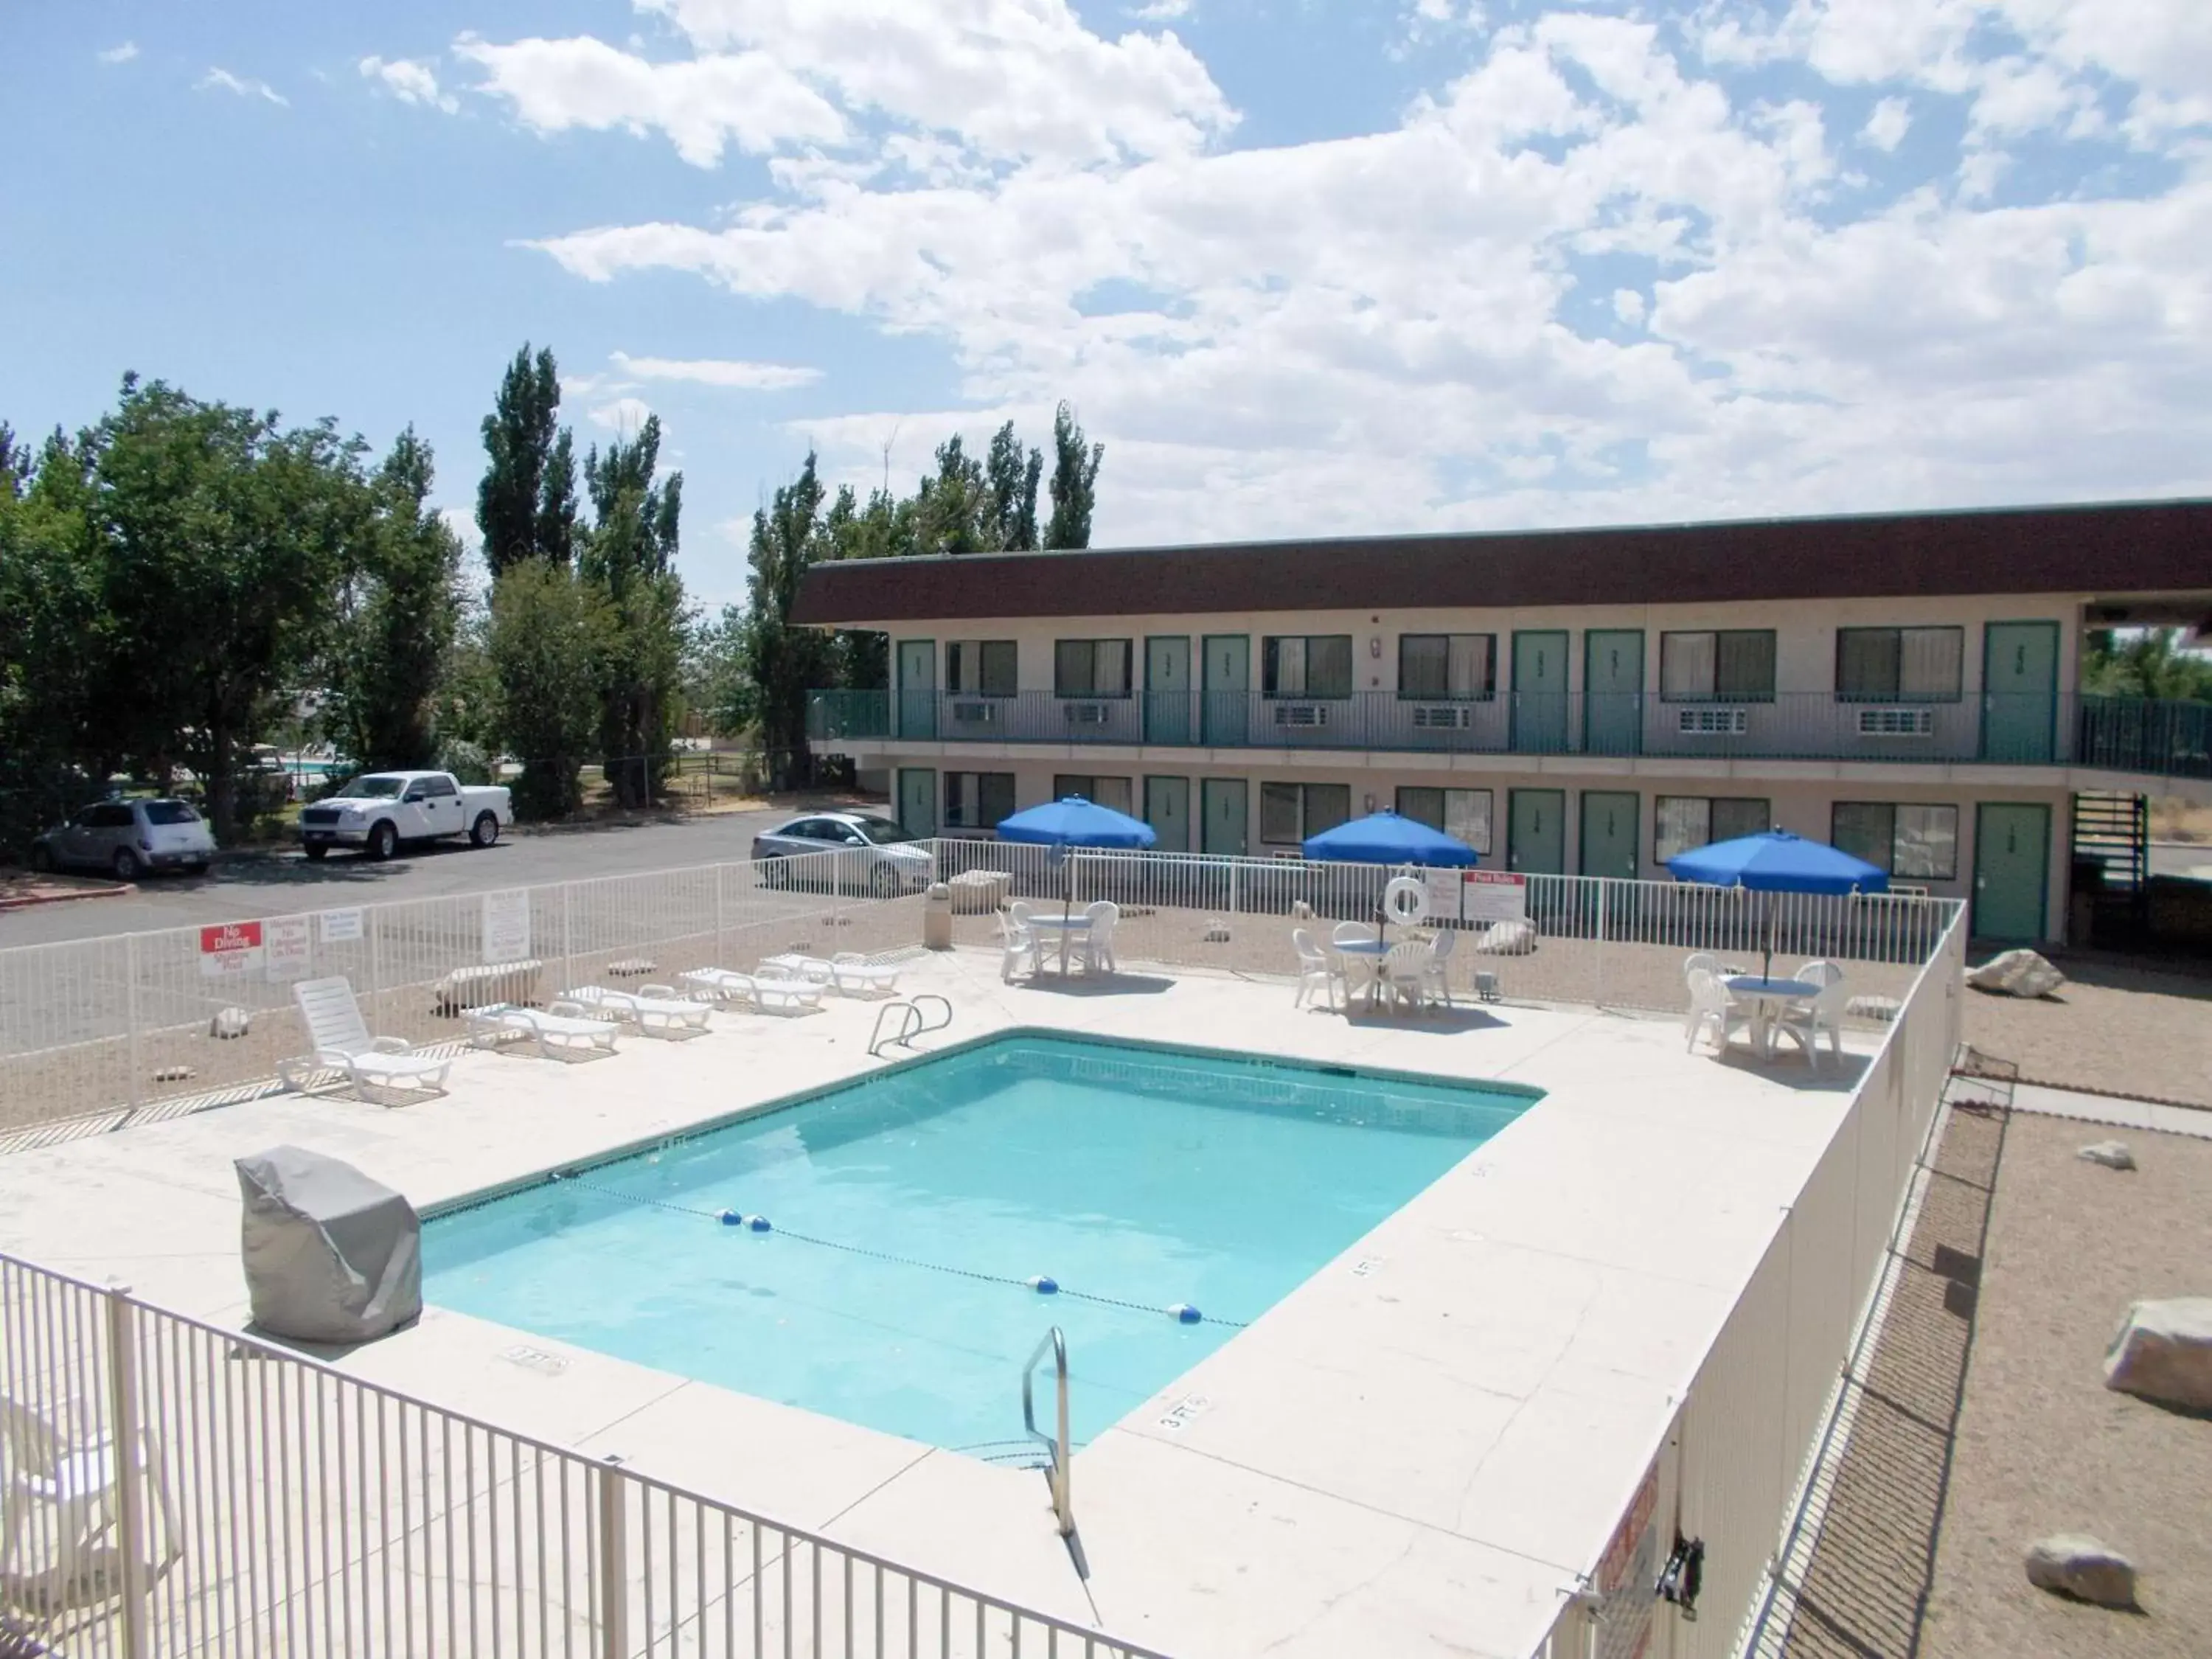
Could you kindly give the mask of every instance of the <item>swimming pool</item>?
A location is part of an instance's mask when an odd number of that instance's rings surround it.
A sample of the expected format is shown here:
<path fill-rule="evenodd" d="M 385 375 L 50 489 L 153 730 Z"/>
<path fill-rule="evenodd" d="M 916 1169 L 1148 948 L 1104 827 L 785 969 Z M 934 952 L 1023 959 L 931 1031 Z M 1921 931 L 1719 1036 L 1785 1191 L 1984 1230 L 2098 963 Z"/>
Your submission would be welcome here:
<path fill-rule="evenodd" d="M 1020 1442 L 1019 1369 L 1048 1326 L 1060 1325 L 1069 1345 L 1073 1437 L 1085 1441 L 1171 1382 L 1534 1103 L 1539 1092 L 1060 1036 L 1012 1033 L 981 1042 L 429 1220 L 425 1230 L 426 1296 L 433 1303 L 660 1369 L 978 1456 L 1016 1456 Z"/>

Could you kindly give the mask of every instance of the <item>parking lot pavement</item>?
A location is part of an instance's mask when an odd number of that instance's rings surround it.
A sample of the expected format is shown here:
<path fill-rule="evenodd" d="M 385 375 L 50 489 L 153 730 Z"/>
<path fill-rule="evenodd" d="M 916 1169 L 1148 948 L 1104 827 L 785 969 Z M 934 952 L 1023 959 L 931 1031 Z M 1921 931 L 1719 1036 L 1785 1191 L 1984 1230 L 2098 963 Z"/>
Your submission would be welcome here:
<path fill-rule="evenodd" d="M 483 850 L 459 840 L 416 845 L 385 865 L 343 851 L 312 863 L 296 850 L 223 859 L 206 877 L 156 877 L 143 879 L 131 896 L 48 905 L 0 914 L 0 948 L 178 927 L 197 926 L 350 904 L 471 893 L 494 889 L 641 872 L 745 859 L 754 834 L 805 810 L 795 806 L 647 823 L 568 829 L 513 835 Z"/>

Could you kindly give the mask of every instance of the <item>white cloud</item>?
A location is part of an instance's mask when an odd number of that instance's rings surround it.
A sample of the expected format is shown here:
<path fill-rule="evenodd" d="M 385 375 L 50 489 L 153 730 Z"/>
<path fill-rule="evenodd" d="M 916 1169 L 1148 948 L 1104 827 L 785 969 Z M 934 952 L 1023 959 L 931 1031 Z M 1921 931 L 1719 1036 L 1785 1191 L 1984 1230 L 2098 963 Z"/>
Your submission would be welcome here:
<path fill-rule="evenodd" d="M 377 83 L 401 101 L 435 108 L 451 114 L 459 109 L 458 101 L 452 94 L 441 91 L 431 64 L 421 60 L 386 59 L 373 55 L 359 60 L 358 68 L 363 76 Z"/>
<path fill-rule="evenodd" d="M 1909 100 L 1901 97 L 1886 97 L 1876 104 L 1861 131 L 1860 137 L 1863 142 L 1885 153 L 1894 153 L 1909 131 L 1912 119 Z"/>
<path fill-rule="evenodd" d="M 259 98 L 280 106 L 289 107 L 289 100 L 266 82 L 257 79 L 239 76 L 221 67 L 211 67 L 197 84 L 198 90 L 223 90 L 245 98 Z"/>
<path fill-rule="evenodd" d="M 646 402 L 634 396 L 624 396 L 592 406 L 588 411 L 589 419 L 595 424 L 625 436 L 635 434 L 654 412 Z"/>
<path fill-rule="evenodd" d="M 702 168 L 716 166 L 727 143 L 757 154 L 790 143 L 833 143 L 845 137 L 845 124 L 836 110 L 795 75 L 765 52 L 704 56 L 687 62 L 656 64 L 586 37 L 558 40 L 532 39 L 501 46 L 465 35 L 453 52 L 487 71 L 477 90 L 508 100 L 522 123 L 547 134 L 573 128 L 664 133 L 684 161 Z"/>
<path fill-rule="evenodd" d="M 1130 15 L 1146 21 L 1171 21 L 1188 15 L 1194 10 L 1194 0 L 1149 0 L 1149 3 L 1136 6 Z"/>
<path fill-rule="evenodd" d="M 813 384 L 821 379 L 821 370 L 811 367 L 743 361 L 708 359 L 677 360 L 656 357 L 634 357 L 617 349 L 610 356 L 621 374 L 637 380 L 669 380 L 690 382 L 722 388 L 762 391 L 786 390 Z"/>
<path fill-rule="evenodd" d="M 2190 95 L 2169 71 L 2107 88 L 2101 106 L 2081 101 L 2084 76 L 2115 75 L 2030 14 L 2056 0 L 1867 0 L 1910 46 L 1820 0 L 1795 0 L 1780 27 L 1725 15 L 1688 52 L 1667 26 L 1586 11 L 1550 13 L 1488 34 L 1472 68 L 1376 132 L 1303 144 L 1239 149 L 1206 69 L 1169 37 L 1090 35 L 1058 0 L 946 0 L 973 28 L 921 42 L 888 0 L 814 0 L 835 29 L 796 0 L 653 0 L 700 55 L 769 52 L 832 100 L 843 132 L 820 152 L 786 137 L 761 188 L 708 223 L 653 219 L 551 234 L 537 244 L 580 278 L 687 270 L 744 300 L 798 301 L 945 346 L 961 377 L 933 410 L 848 412 L 793 423 L 844 480 L 878 483 L 890 433 L 895 479 L 908 481 L 951 430 L 980 441 L 1003 418 L 1038 432 L 1064 395 L 1109 448 L 1100 540 L 1714 516 L 2204 489 L 2212 418 L 2197 389 L 2212 370 L 2212 158 L 2160 133 Z M 2072 177 L 2023 204 L 2007 158 L 2022 134 L 2081 135 L 2098 107 L 2130 111 L 2127 143 L 2163 145 L 2172 177 L 2107 200 Z M 1942 97 L 1965 113 L 1924 181 L 1865 203 L 1864 180 L 1842 190 L 1829 131 L 1891 151 Z M 955 111 L 927 78 L 944 64 L 996 67 Z M 1985 50 L 1972 22 L 2002 3 L 2036 27 Z M 1787 99 L 1730 66 L 1759 58 L 1796 59 Z M 1060 63 L 1118 65 L 1124 79 L 1060 75 L 1054 111 L 1032 88 Z M 645 380 L 655 359 L 616 358 L 613 374 Z M 2125 0 L 2137 34 L 2154 0 Z M 1982 205 L 2002 176 L 2011 204 Z M 1861 128 L 1866 85 L 1883 94 Z"/>
<path fill-rule="evenodd" d="M 126 40 L 115 46 L 98 52 L 95 55 L 98 62 L 106 65 L 118 65 L 131 61 L 139 56 L 139 49 L 135 41 Z"/>

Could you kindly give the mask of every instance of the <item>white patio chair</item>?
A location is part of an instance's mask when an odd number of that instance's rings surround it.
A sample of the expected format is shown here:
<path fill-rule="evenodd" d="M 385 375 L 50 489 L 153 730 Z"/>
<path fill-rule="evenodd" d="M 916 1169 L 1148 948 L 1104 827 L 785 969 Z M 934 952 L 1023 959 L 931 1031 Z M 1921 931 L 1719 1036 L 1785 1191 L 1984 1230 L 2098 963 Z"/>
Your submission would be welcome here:
<path fill-rule="evenodd" d="M 1456 947 L 1457 930 L 1450 928 L 1438 929 L 1432 944 L 1424 987 L 1425 994 L 1447 1006 L 1452 1006 L 1449 964 Z"/>
<path fill-rule="evenodd" d="M 442 1091 L 453 1059 L 420 1054 L 404 1039 L 372 1037 L 347 978 L 341 976 L 295 983 L 294 995 L 314 1052 L 309 1058 L 279 1060 L 279 1077 L 290 1087 L 305 1092 L 316 1075 L 334 1072 L 344 1074 L 357 1094 L 365 1087 L 404 1088 L 417 1094 Z"/>
<path fill-rule="evenodd" d="M 120 1468 L 112 1439 L 106 1434 L 74 1441 L 39 1411 L 0 1395 L 0 1445 L 6 1450 L 7 1485 L 0 1492 L 0 1583 L 12 1583 L 36 1577 L 62 1589 L 90 1575 L 99 1564 L 94 1553 L 121 1522 Z M 161 1518 L 164 1553 L 154 1566 L 165 1566 L 182 1554 L 181 1534 L 159 1449 L 151 1431 L 142 1430 L 129 1454 Z M 50 1545 L 50 1557 L 35 1574 L 25 1558 L 36 1540 Z"/>
<path fill-rule="evenodd" d="M 478 1047 L 495 1046 L 510 1040 L 520 1040 L 532 1044 L 541 1059 L 588 1057 L 595 1052 L 615 1053 L 618 1028 L 605 1019 L 592 1018 L 582 1004 L 556 1000 L 545 1011 L 507 1005 L 493 1005 L 465 1012 L 471 1044 Z"/>
<path fill-rule="evenodd" d="M 1118 973 L 1118 965 L 1113 949 L 1113 935 L 1120 917 L 1118 905 L 1109 901 L 1096 901 L 1087 906 L 1085 914 L 1086 925 L 1073 944 L 1085 975 Z"/>
<path fill-rule="evenodd" d="M 1340 993 L 1348 1001 L 1348 991 L 1340 957 L 1322 950 L 1305 928 L 1293 928 L 1291 939 L 1299 958 L 1300 975 L 1293 1007 L 1304 1007 L 1309 994 L 1318 987 L 1325 996 L 1332 1012 L 1340 1007 Z"/>
<path fill-rule="evenodd" d="M 802 1012 L 819 1009 L 826 986 L 807 979 L 745 973 L 716 967 L 683 972 L 678 979 L 692 988 L 693 995 L 726 1005 L 741 1004 L 762 1012 Z"/>
<path fill-rule="evenodd" d="M 1394 1006 L 1403 1006 L 1419 1013 L 1425 1007 L 1425 991 L 1433 955 L 1431 946 L 1419 942 L 1408 941 L 1393 946 L 1380 962 L 1378 977 L 1382 988 L 1387 992 Z"/>
<path fill-rule="evenodd" d="M 1842 968 L 1831 961 L 1817 960 L 1805 963 L 1792 977 L 1822 988 L 1811 1001 L 1785 1005 L 1771 1028 L 1774 1038 L 1787 1036 L 1798 1042 L 1805 1052 L 1809 1066 L 1816 1071 L 1818 1040 L 1822 1030 L 1828 1034 L 1832 1053 L 1839 1061 L 1843 1054 L 1842 1020 L 1849 996 Z"/>
<path fill-rule="evenodd" d="M 859 952 L 841 952 L 831 960 L 832 982 L 839 994 L 852 996 L 884 996 L 895 991 L 900 970 L 896 963 L 872 963 Z"/>
<path fill-rule="evenodd" d="M 1032 923 L 1032 914 L 1026 906 L 1016 902 L 1000 915 L 1003 949 L 1002 981 L 1012 983 L 1017 969 L 1026 963 L 1030 975 L 1034 978 L 1042 973 L 1042 939 Z"/>
<path fill-rule="evenodd" d="M 1717 957 L 1711 952 L 1693 952 L 1684 958 L 1683 969 L 1686 976 L 1691 973 L 1700 970 L 1710 972 L 1719 977 L 1722 966 Z"/>
<path fill-rule="evenodd" d="M 646 985 L 633 992 L 592 985 L 564 992 L 565 999 L 604 1017 L 635 1025 L 641 1033 L 668 1037 L 706 1030 L 711 1009 L 708 1004 L 678 997 L 673 987 Z"/>
<path fill-rule="evenodd" d="M 1685 1024 L 1687 1049 L 1693 1049 L 1701 1036 L 1709 1027 L 1712 1032 L 1717 1054 L 1726 1050 L 1734 1028 L 1741 1024 L 1748 1036 L 1752 1024 L 1752 1010 L 1731 995 L 1716 974 L 1709 969 L 1695 969 L 1686 974 L 1690 1004 Z"/>

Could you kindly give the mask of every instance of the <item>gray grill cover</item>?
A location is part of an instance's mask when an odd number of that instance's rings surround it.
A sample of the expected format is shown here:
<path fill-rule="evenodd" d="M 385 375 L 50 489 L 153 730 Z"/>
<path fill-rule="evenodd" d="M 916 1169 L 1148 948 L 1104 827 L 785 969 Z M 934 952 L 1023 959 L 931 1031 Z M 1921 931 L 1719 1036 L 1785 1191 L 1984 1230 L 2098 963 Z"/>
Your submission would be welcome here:
<path fill-rule="evenodd" d="M 422 1308 L 420 1220 L 409 1201 L 341 1161 L 298 1147 L 283 1146 L 235 1161 L 243 1200 L 242 1253 L 254 1324 L 274 1334 L 319 1342 L 355 1342 L 378 1337 L 416 1317 Z"/>

